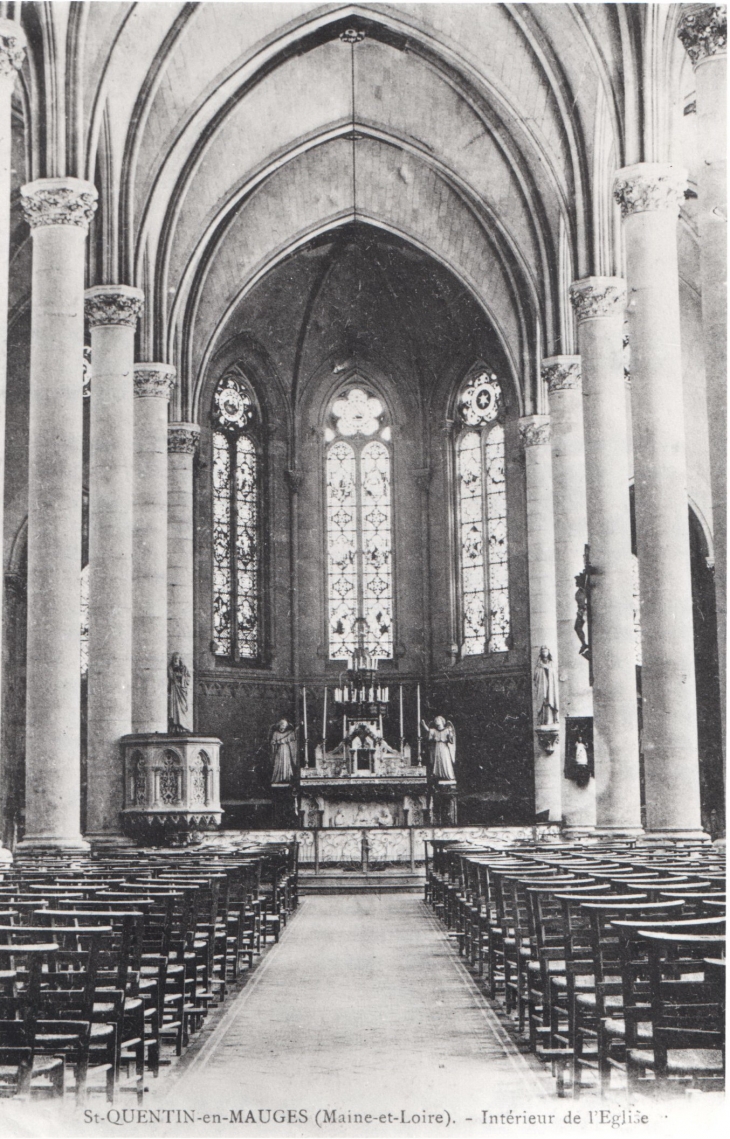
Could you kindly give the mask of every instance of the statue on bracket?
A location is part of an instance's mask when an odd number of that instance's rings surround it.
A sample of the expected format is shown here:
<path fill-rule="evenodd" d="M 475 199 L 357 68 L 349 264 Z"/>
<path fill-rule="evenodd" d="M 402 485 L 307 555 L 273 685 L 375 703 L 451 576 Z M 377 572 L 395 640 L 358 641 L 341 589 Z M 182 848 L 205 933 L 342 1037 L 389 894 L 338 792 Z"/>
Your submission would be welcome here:
<path fill-rule="evenodd" d="M 455 782 L 455 752 L 456 744 L 454 724 L 440 715 L 435 717 L 433 724 L 429 725 L 423 720 L 423 726 L 426 731 L 429 744 L 431 778 L 437 782 Z"/>
<path fill-rule="evenodd" d="M 181 654 L 176 652 L 171 655 L 168 667 L 168 733 L 173 734 L 190 734 L 188 729 L 183 722 L 188 710 L 188 692 L 190 681 L 190 673 L 183 661 Z"/>
<path fill-rule="evenodd" d="M 286 718 L 281 718 L 271 731 L 270 747 L 272 766 L 272 784 L 290 784 L 294 781 L 297 765 L 297 729 L 290 724 Z"/>
<path fill-rule="evenodd" d="M 544 645 L 540 648 L 534 672 L 533 679 L 535 698 L 536 721 L 539 726 L 548 726 L 558 724 L 559 718 L 557 679 L 552 655 L 548 646 Z"/>

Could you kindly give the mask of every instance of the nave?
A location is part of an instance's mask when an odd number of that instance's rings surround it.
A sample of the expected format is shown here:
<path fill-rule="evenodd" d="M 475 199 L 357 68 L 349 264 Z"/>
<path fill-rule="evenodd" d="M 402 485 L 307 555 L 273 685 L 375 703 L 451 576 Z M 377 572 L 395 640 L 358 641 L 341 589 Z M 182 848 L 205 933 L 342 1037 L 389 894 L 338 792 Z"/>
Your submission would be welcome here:
<path fill-rule="evenodd" d="M 367 1114 L 405 1114 L 416 1134 L 429 1133 L 428 1114 L 476 1125 L 484 1112 L 509 1112 L 518 1104 L 534 1114 L 559 1110 L 566 1100 L 586 1100 L 582 1109 L 662 1112 L 669 1102 L 713 1110 L 724 1087 L 725 851 L 699 843 L 509 841 L 507 830 L 502 845 L 432 839 L 425 845 L 424 892 L 388 896 L 375 868 L 363 876 L 364 893 L 301 897 L 297 844 L 223 842 L 196 850 L 154 850 L 18 860 L 0 881 L 0 1087 L 3 1096 L 33 1107 L 55 1099 L 66 1116 L 83 1111 L 87 1123 L 166 1121 L 164 1112 L 186 1112 L 202 1123 L 267 1125 L 258 1112 L 292 1112 L 273 1121 L 306 1136 L 318 1130 L 317 1112 L 336 1112 L 329 1125 L 368 1126 Z"/>
<path fill-rule="evenodd" d="M 161 1084 L 149 1101 L 190 1105 L 225 1112 L 232 1108 L 257 1111 L 275 1106 L 306 1111 L 311 1120 L 313 1106 L 361 1112 L 405 1111 L 408 1119 L 422 1110 L 437 1113 L 460 1103 L 478 1109 L 491 1103 L 515 1103 L 549 1096 L 552 1088 L 537 1064 L 519 1050 L 461 962 L 446 934 L 425 908 L 421 896 L 371 893 L 363 896 L 306 897 L 281 943 L 274 948 L 192 1061 Z"/>

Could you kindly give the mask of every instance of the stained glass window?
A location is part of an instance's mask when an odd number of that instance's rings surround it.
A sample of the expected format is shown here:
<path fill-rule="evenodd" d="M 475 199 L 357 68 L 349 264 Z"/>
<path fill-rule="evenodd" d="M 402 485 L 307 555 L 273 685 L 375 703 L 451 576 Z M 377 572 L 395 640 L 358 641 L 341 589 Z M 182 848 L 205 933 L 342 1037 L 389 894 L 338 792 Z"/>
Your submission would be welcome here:
<path fill-rule="evenodd" d="M 260 656 L 261 605 L 260 600 L 260 466 L 256 435 L 255 405 L 242 377 L 237 374 L 223 377 L 216 389 L 213 404 L 213 634 L 216 655 L 234 659 L 255 660 Z"/>
<path fill-rule="evenodd" d="M 456 457 L 461 616 L 461 652 L 465 656 L 508 651 L 510 639 L 510 623 L 504 429 L 498 418 L 501 411 L 501 390 L 496 376 L 484 371 L 466 383 L 458 402 L 462 429 L 457 438 Z"/>
<path fill-rule="evenodd" d="M 640 606 L 640 594 L 639 561 L 637 555 L 632 554 L 632 574 L 633 596 L 633 620 L 635 664 L 641 667 L 642 663 L 642 640 Z"/>
<path fill-rule="evenodd" d="M 326 488 L 329 654 L 331 659 L 344 659 L 352 654 L 356 646 L 356 622 L 359 617 L 365 617 L 367 629 L 367 648 L 371 655 L 385 660 L 393 656 L 393 619 L 391 433 L 382 401 L 360 388 L 354 388 L 333 402 L 330 422 L 325 429 L 326 455 Z"/>
<path fill-rule="evenodd" d="M 88 563 L 81 569 L 80 584 L 80 669 L 82 677 L 86 677 L 88 673 L 89 657 L 89 568 Z"/>

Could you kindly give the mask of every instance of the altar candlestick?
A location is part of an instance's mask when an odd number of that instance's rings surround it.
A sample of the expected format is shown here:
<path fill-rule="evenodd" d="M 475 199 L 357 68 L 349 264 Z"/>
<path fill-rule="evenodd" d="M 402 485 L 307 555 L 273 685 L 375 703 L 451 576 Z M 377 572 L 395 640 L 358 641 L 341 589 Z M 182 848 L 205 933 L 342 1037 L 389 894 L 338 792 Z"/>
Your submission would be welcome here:
<path fill-rule="evenodd" d="M 327 752 L 326 751 L 327 720 L 327 711 L 328 693 L 327 688 L 325 685 L 324 694 L 323 719 L 322 741 L 323 753 Z"/>
<path fill-rule="evenodd" d="M 303 718 L 304 740 L 304 758 L 305 766 L 309 766 L 308 759 L 308 731 L 307 708 L 307 695 L 306 688 L 304 685 L 302 690 L 303 698 Z"/>
<path fill-rule="evenodd" d="M 421 765 L 421 701 L 420 682 L 417 686 L 417 742 L 418 764 Z"/>
<path fill-rule="evenodd" d="M 404 738 L 404 720 L 403 697 L 403 685 L 400 683 L 399 690 L 399 718 L 400 730 L 401 752 L 403 748 Z"/>

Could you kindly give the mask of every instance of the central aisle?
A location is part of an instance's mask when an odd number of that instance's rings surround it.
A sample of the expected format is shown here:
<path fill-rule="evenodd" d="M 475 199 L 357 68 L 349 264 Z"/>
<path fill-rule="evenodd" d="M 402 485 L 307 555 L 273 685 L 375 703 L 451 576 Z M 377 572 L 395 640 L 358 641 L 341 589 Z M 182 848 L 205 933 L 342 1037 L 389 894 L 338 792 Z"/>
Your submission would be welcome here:
<path fill-rule="evenodd" d="M 206 1104 L 216 1110 L 274 1108 L 307 1109 L 309 1122 L 317 1108 L 368 1111 L 464 1110 L 466 1114 L 499 1105 L 515 1109 L 536 1098 L 543 1101 L 538 1110 L 546 1110 L 551 1087 L 534 1060 L 519 1053 L 458 958 L 454 949 L 419 897 L 399 895 L 307 897 L 277 946 L 272 949 L 200 1050 L 165 1089 L 166 1105 L 194 1104 L 198 1114 Z"/>

